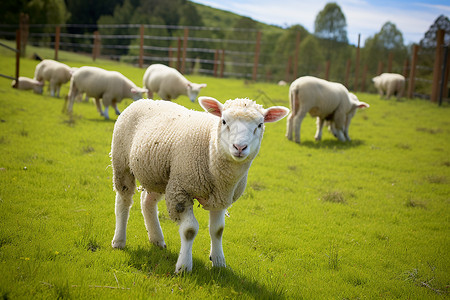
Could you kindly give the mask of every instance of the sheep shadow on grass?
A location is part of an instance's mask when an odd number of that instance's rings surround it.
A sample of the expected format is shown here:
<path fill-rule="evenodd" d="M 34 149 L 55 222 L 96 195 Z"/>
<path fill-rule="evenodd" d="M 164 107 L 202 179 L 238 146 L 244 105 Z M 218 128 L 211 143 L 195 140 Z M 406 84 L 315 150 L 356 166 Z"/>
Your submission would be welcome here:
<path fill-rule="evenodd" d="M 129 259 L 128 264 L 132 267 L 137 269 L 145 273 L 158 276 L 173 277 L 175 278 L 184 276 L 192 278 L 196 285 L 204 288 L 210 285 L 218 285 L 222 288 L 229 288 L 238 293 L 244 295 L 250 295 L 254 298 L 266 298 L 270 299 L 279 298 L 283 298 L 283 291 L 276 287 L 272 290 L 265 285 L 265 283 L 255 281 L 235 271 L 229 267 L 223 268 L 213 268 L 208 260 L 206 264 L 204 260 L 193 257 L 193 269 L 190 273 L 174 274 L 174 268 L 179 254 L 167 249 L 161 249 L 152 245 L 146 245 L 135 248 L 125 247 L 124 251 L 129 254 Z"/>
<path fill-rule="evenodd" d="M 345 142 L 342 142 L 338 140 L 332 139 L 325 139 L 323 140 L 318 142 L 318 141 L 309 140 L 303 141 L 299 144 L 298 145 L 300 146 L 317 149 L 331 149 L 342 150 L 363 146 L 365 143 L 365 141 L 357 139 Z"/>

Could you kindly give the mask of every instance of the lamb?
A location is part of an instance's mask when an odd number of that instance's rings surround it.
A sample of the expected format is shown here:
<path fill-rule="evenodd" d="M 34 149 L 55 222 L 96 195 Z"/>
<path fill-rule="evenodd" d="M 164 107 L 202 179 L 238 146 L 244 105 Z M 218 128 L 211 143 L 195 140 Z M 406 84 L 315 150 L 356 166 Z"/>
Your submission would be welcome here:
<path fill-rule="evenodd" d="M 360 102 L 356 96 L 348 91 L 342 84 L 308 76 L 297 78 L 291 85 L 289 91 L 291 113 L 287 119 L 287 129 L 286 136 L 289 140 L 293 139 L 293 130 L 295 134 L 295 142 L 300 143 L 300 134 L 301 124 L 308 111 L 312 117 L 317 117 L 317 130 L 315 136 L 315 140 L 321 140 L 322 134 L 322 129 L 325 121 L 329 121 L 331 132 L 341 141 L 351 141 L 348 132 L 350 123 L 358 108 L 366 108 L 370 105 L 364 102 Z"/>
<path fill-rule="evenodd" d="M 153 92 L 157 93 L 163 100 L 174 100 L 180 95 L 187 95 L 192 102 L 194 103 L 201 89 L 207 86 L 206 84 L 200 84 L 192 83 L 185 78 L 182 74 L 175 69 L 161 64 L 153 64 L 148 67 L 144 75 L 143 80 L 144 88 L 148 89 L 148 97 L 153 98 Z"/>
<path fill-rule="evenodd" d="M 108 71 L 97 67 L 83 66 L 74 73 L 71 80 L 68 100 L 69 102 L 67 110 L 71 114 L 75 99 L 85 93 L 87 98 L 91 97 L 95 98 L 97 110 L 105 119 L 109 119 L 109 115 L 108 110 L 110 105 L 112 105 L 117 115 L 121 114 L 116 104 L 121 102 L 123 98 L 130 98 L 134 100 L 142 99 L 142 95 L 147 90 L 139 88 L 130 80 L 121 73 L 114 71 Z M 103 112 L 100 102 L 100 97 L 105 108 Z"/>
<path fill-rule="evenodd" d="M 405 85 L 405 78 L 403 75 L 392 73 L 384 73 L 380 75 L 373 78 L 372 80 L 379 93 L 381 98 L 383 98 L 385 92 L 386 94 L 386 98 L 389 99 L 392 95 L 396 94 L 398 100 L 403 96 Z"/>
<path fill-rule="evenodd" d="M 21 90 L 28 90 L 32 89 L 36 94 L 42 94 L 43 90 L 43 87 L 44 83 L 27 77 L 19 77 L 17 87 L 16 84 L 16 80 L 13 80 L 11 86 Z"/>
<path fill-rule="evenodd" d="M 225 223 L 224 218 L 227 208 L 241 196 L 246 186 L 248 170 L 260 147 L 266 122 L 275 122 L 286 116 L 289 111 L 286 107 L 277 106 L 266 109 L 249 99 L 241 99 L 229 100 L 222 104 L 214 98 L 200 97 L 199 102 L 203 109 L 209 113 L 193 111 L 172 102 L 160 100 L 140 100 L 129 105 L 116 121 L 113 134 L 111 152 L 114 188 L 116 192 L 115 208 L 116 222 L 115 232 L 112 244 L 112 248 L 124 248 L 126 243 L 126 228 L 133 196 L 136 186 L 135 179 L 139 180 L 144 190 L 141 194 L 141 207 L 150 242 L 162 248 L 166 246 L 158 218 L 157 204 L 164 194 L 170 218 L 178 223 L 181 240 L 181 247 L 175 270 L 176 273 L 192 270 L 192 247 L 199 228 L 198 223 L 193 213 L 194 198 L 210 213 L 210 227 L 211 247 L 210 258 L 214 267 L 226 267 L 222 246 L 222 235 Z"/>
<path fill-rule="evenodd" d="M 65 64 L 49 59 L 45 59 L 36 66 L 34 79 L 41 82 L 49 81 L 49 87 L 52 97 L 60 97 L 60 91 L 61 85 L 69 81 L 75 69 L 76 68 L 72 68 Z"/>

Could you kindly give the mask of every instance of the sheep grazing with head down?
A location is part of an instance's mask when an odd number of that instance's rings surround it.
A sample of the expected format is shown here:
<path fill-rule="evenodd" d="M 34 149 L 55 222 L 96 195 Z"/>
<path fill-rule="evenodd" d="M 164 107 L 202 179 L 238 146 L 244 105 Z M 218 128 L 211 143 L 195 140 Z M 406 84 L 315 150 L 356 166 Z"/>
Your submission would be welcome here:
<path fill-rule="evenodd" d="M 291 84 L 289 92 L 291 112 L 287 119 L 287 130 L 286 137 L 291 141 L 294 133 L 295 137 L 295 142 L 300 143 L 300 134 L 301 124 L 308 111 L 312 117 L 317 117 L 317 129 L 315 139 L 319 141 L 322 136 L 322 129 L 325 121 L 328 121 L 330 125 L 330 131 L 341 141 L 351 141 L 348 132 L 350 123 L 358 108 L 366 108 L 370 106 L 366 103 L 360 102 L 356 96 L 348 91 L 342 84 L 321 79 L 309 76 L 305 76 L 297 79 Z"/>
<path fill-rule="evenodd" d="M 60 89 L 62 84 L 66 83 L 70 80 L 72 75 L 76 68 L 72 68 L 65 64 L 60 62 L 49 59 L 45 59 L 38 64 L 35 69 L 35 74 L 34 79 L 43 83 L 46 81 L 49 81 L 49 87 L 52 97 L 60 97 Z"/>
<path fill-rule="evenodd" d="M 384 73 L 380 75 L 373 78 L 372 80 L 379 93 L 382 99 L 385 93 L 388 100 L 392 95 L 396 95 L 399 100 L 403 95 L 405 87 L 405 78 L 403 75 L 392 73 Z"/>
<path fill-rule="evenodd" d="M 186 79 L 180 72 L 173 68 L 160 64 L 153 64 L 148 67 L 143 77 L 143 85 L 148 91 L 148 97 L 153 98 L 153 92 L 157 93 L 163 100 L 174 100 L 180 95 L 184 95 L 188 96 L 191 102 L 194 102 L 202 88 L 206 87 L 206 84 L 199 84 L 193 83 Z"/>
<path fill-rule="evenodd" d="M 27 77 L 22 77 L 22 76 L 18 78 L 17 84 L 16 85 L 16 80 L 13 80 L 11 85 L 13 86 L 11 87 L 15 87 L 20 90 L 31 90 L 31 89 L 37 94 L 42 94 L 43 90 L 43 87 L 44 83 Z"/>
<path fill-rule="evenodd" d="M 141 194 L 141 207 L 150 242 L 162 248 L 166 246 L 158 218 L 157 205 L 164 193 L 169 214 L 172 220 L 178 222 L 181 246 L 175 272 L 192 271 L 192 248 L 199 226 L 193 212 L 194 198 L 210 213 L 211 259 L 213 266 L 222 267 L 226 265 L 222 247 L 222 234 L 224 229 L 226 209 L 242 195 L 246 186 L 248 170 L 260 147 L 266 122 L 274 122 L 283 118 L 290 111 L 284 107 L 271 107 L 266 109 L 249 99 L 228 100 L 223 105 L 212 97 L 199 97 L 199 103 L 207 112 L 193 111 L 174 103 L 167 101 L 140 100 L 129 105 L 116 121 L 113 134 L 111 153 L 114 188 L 116 192 L 115 208 L 116 224 L 112 247 L 123 248 L 126 243 L 126 228 L 133 196 L 136 186 L 135 179 L 139 180 L 144 190 Z"/>
<path fill-rule="evenodd" d="M 88 66 L 83 66 L 76 71 L 71 79 L 67 111 L 71 114 L 75 100 L 75 99 L 81 97 L 84 92 L 86 98 L 93 97 L 95 99 L 97 110 L 105 119 L 109 119 L 109 115 L 108 110 L 110 105 L 112 105 L 117 115 L 121 114 L 116 104 L 122 101 L 123 98 L 132 98 L 134 101 L 142 99 L 142 94 L 147 90 L 139 88 L 129 79 L 119 72 L 105 70 L 100 68 Z M 100 100 L 101 98 L 105 108 L 103 112 L 101 105 Z"/>

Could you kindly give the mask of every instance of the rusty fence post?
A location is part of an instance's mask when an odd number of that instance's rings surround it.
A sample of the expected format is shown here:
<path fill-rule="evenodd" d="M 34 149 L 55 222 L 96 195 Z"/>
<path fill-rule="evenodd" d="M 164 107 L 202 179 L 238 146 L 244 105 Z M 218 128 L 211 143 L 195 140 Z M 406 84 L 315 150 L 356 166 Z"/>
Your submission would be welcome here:
<path fill-rule="evenodd" d="M 16 74 L 15 72 L 16 81 L 14 87 L 14 88 L 18 88 L 19 81 L 20 67 L 20 60 L 21 52 L 20 54 L 21 44 L 21 30 L 19 29 L 17 30 L 16 31 Z"/>
<path fill-rule="evenodd" d="M 419 47 L 417 44 L 413 45 L 413 50 L 411 62 L 411 67 L 409 77 L 408 87 L 407 96 L 409 98 L 413 98 L 415 86 L 415 79 L 417 62 Z"/>
<path fill-rule="evenodd" d="M 444 38 L 445 32 L 442 28 L 437 31 L 436 39 L 436 43 L 435 60 L 433 71 L 433 78 L 431 94 L 431 102 L 437 102 L 439 85 L 439 81 L 441 77 L 442 56 L 443 50 Z"/>
<path fill-rule="evenodd" d="M 253 70 L 253 74 L 252 78 L 255 82 L 257 80 L 257 76 L 259 59 L 260 45 L 261 35 L 261 31 L 258 31 L 257 34 L 255 49 L 254 62 Z"/>

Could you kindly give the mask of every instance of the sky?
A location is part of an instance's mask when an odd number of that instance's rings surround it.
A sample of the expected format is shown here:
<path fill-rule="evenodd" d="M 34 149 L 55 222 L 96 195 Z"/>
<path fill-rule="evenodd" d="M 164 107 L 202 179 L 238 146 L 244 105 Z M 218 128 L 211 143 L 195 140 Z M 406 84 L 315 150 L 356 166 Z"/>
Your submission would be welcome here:
<path fill-rule="evenodd" d="M 405 45 L 412 43 L 419 43 L 434 21 L 442 14 L 448 17 L 450 16 L 450 0 L 327 0 L 317 0 L 311 1 L 297 0 L 192 0 L 195 2 L 249 17 L 257 21 L 286 28 L 295 24 L 299 24 L 305 27 L 310 33 L 314 33 L 314 21 L 319 12 L 330 2 L 334 2 L 339 5 L 346 18 L 347 26 L 347 34 L 350 44 L 357 45 L 358 41 L 358 35 L 361 34 L 360 46 L 364 47 L 364 42 L 368 37 L 372 37 L 379 32 L 384 24 L 389 21 L 395 24 L 402 33 Z"/>

